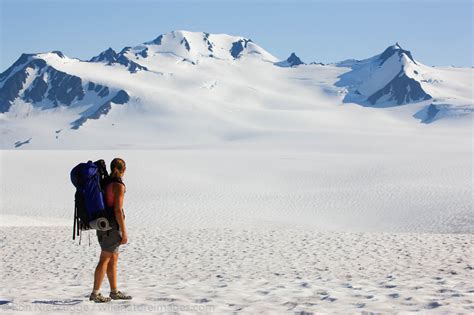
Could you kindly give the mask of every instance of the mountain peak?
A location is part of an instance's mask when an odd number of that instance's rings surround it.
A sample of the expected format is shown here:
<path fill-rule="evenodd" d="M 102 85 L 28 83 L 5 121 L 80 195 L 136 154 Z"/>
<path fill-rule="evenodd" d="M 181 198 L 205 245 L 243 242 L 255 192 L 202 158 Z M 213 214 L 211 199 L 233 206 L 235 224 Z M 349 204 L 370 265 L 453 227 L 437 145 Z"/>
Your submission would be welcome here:
<path fill-rule="evenodd" d="M 305 63 L 294 53 L 296 52 L 292 52 L 290 56 L 287 58 L 287 62 L 292 66 L 300 65 Z"/>
<path fill-rule="evenodd" d="M 101 62 L 105 61 L 110 63 L 115 62 L 117 58 L 117 54 L 115 50 L 110 47 L 109 48 L 100 53 L 99 55 L 92 58 L 88 61 L 95 62 Z"/>
<path fill-rule="evenodd" d="M 132 49 L 129 47 L 125 47 L 118 53 L 113 49 L 109 47 L 109 48 L 98 55 L 90 59 L 89 62 L 104 62 L 108 65 L 116 64 L 120 64 L 126 67 L 131 73 L 135 73 L 139 70 L 147 70 L 147 68 L 141 65 L 136 63 L 128 58 L 125 54 Z"/>
<path fill-rule="evenodd" d="M 390 46 L 385 49 L 383 53 L 379 55 L 378 59 L 380 60 L 380 65 L 382 65 L 387 60 L 395 54 L 397 54 L 401 59 L 403 55 L 404 55 L 414 63 L 417 64 L 413 58 L 410 51 L 406 50 L 405 50 L 400 46 L 398 42 L 394 43 L 396 44 Z"/>
<path fill-rule="evenodd" d="M 245 55 L 259 55 L 265 60 L 273 62 L 277 59 L 255 43 L 250 39 L 240 36 L 235 36 L 224 34 L 214 34 L 205 32 L 201 32 L 181 30 L 175 30 L 160 35 L 153 40 L 145 42 L 141 45 L 137 46 L 133 49 L 136 55 L 141 55 L 145 45 L 148 49 L 146 55 L 167 54 L 182 58 L 192 63 L 198 62 L 203 57 L 210 57 L 222 60 L 231 60 L 238 59 Z M 146 56 L 141 57 L 146 58 Z"/>
<path fill-rule="evenodd" d="M 306 64 L 294 53 L 296 52 L 292 52 L 289 57 L 285 60 L 284 61 L 276 62 L 275 65 L 282 67 L 292 67 L 297 66 L 302 64 Z"/>
<path fill-rule="evenodd" d="M 55 50 L 50 53 L 56 54 L 58 57 L 62 58 L 65 58 L 65 56 L 61 51 Z"/>
<path fill-rule="evenodd" d="M 340 80 L 336 82 L 336 86 L 344 86 L 349 87 L 349 91 L 344 98 L 344 102 L 358 103 L 364 106 L 385 107 L 394 106 L 423 101 L 431 99 L 431 95 L 426 92 L 421 84 L 418 76 L 420 69 L 409 51 L 403 49 L 398 42 L 388 47 L 380 54 L 364 60 L 346 63 L 352 68 L 352 70 L 339 76 Z"/>

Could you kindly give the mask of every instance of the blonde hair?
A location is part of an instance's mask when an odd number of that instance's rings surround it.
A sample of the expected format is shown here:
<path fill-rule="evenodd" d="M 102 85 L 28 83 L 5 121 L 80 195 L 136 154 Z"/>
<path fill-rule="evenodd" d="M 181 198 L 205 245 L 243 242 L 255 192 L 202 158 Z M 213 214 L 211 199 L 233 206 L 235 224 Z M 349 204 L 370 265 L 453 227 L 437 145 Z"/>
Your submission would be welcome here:
<path fill-rule="evenodd" d="M 114 158 L 111 162 L 110 166 L 111 172 L 110 177 L 118 179 L 122 179 L 122 177 L 126 168 L 126 165 L 124 160 L 120 158 Z"/>

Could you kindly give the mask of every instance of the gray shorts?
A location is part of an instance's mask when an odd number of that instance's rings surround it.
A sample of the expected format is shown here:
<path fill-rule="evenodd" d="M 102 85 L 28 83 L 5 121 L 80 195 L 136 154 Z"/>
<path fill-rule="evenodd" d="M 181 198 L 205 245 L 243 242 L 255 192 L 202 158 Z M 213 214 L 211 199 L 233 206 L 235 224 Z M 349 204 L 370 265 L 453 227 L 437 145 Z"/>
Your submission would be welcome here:
<path fill-rule="evenodd" d="M 113 226 L 111 230 L 105 231 L 101 231 L 97 230 L 96 232 L 100 246 L 102 251 L 113 252 L 113 253 L 118 252 L 118 248 L 119 248 L 122 237 L 121 231 L 119 230 L 118 225 L 117 226 Z"/>

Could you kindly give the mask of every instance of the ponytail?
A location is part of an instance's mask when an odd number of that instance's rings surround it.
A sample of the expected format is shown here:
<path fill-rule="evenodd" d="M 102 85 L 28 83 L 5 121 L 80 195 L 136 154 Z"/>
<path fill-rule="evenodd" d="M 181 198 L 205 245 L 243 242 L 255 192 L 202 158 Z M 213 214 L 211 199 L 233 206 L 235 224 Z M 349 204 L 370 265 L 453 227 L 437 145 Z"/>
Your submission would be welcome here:
<path fill-rule="evenodd" d="M 124 173 L 126 167 L 125 162 L 123 159 L 119 158 L 114 158 L 111 163 L 110 166 L 111 172 L 110 177 L 114 178 L 115 179 L 121 180 Z"/>

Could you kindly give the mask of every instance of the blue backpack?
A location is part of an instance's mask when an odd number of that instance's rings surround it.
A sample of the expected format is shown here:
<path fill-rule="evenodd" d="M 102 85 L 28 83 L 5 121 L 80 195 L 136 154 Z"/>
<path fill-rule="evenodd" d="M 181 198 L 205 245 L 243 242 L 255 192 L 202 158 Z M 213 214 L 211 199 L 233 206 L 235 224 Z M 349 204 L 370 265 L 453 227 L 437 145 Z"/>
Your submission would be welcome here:
<path fill-rule="evenodd" d="M 89 222 L 100 217 L 106 216 L 106 209 L 104 201 L 104 189 L 103 185 L 108 176 L 108 174 L 104 160 L 100 160 L 93 162 L 89 160 L 87 163 L 81 163 L 75 166 L 71 171 L 70 176 L 72 184 L 76 187 L 75 200 L 75 205 L 73 231 L 73 240 L 75 239 L 76 233 L 79 235 L 80 231 L 90 229 Z"/>

